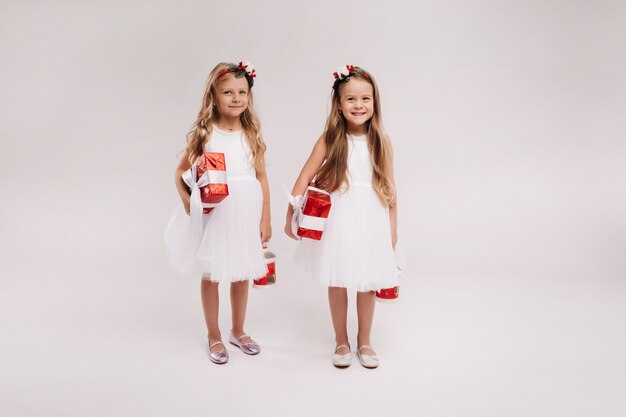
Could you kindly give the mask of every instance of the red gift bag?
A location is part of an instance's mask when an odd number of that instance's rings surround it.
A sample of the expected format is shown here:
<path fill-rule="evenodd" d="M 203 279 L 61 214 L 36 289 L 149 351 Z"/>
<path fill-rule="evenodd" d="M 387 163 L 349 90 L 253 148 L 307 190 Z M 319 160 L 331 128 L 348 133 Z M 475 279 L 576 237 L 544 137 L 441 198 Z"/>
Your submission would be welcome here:
<path fill-rule="evenodd" d="M 392 288 L 381 289 L 377 291 L 376 292 L 376 297 L 377 301 L 389 302 L 393 302 L 397 300 L 399 296 L 399 286 L 396 286 Z"/>
<path fill-rule="evenodd" d="M 264 247 L 263 250 L 266 266 L 267 264 L 267 273 L 264 277 L 257 279 L 253 280 L 253 287 L 259 289 L 267 289 L 274 288 L 276 284 L 276 274 L 275 261 L 276 257 L 274 253 L 270 251 L 267 247 Z"/>

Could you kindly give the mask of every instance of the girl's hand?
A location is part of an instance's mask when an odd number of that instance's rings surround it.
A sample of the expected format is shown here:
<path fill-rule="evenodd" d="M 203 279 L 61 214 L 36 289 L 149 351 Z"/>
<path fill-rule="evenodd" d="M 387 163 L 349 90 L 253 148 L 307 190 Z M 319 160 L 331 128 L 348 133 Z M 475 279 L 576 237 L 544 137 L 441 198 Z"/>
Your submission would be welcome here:
<path fill-rule="evenodd" d="M 272 233 L 271 228 L 271 224 L 270 220 L 264 219 L 262 219 L 260 225 L 260 233 L 261 241 L 263 244 L 269 242 Z"/>
<path fill-rule="evenodd" d="M 397 242 L 397 230 L 392 230 L 391 236 L 392 238 L 392 247 L 395 251 L 395 249 Z"/>
<path fill-rule="evenodd" d="M 299 240 L 298 239 L 293 233 L 291 226 L 291 220 L 293 216 L 293 208 L 290 204 L 287 211 L 286 219 L 285 228 L 284 226 L 284 231 L 287 236 L 295 240 Z"/>
<path fill-rule="evenodd" d="M 299 240 L 298 239 L 293 233 L 291 227 L 291 221 L 287 222 L 284 228 L 284 232 L 288 235 L 287 236 L 295 240 Z"/>

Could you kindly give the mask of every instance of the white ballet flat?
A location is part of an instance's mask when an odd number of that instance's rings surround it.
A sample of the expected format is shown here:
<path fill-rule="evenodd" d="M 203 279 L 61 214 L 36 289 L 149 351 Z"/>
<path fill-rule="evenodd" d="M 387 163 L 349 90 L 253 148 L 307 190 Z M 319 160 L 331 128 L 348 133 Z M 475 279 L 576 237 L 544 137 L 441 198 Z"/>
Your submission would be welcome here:
<path fill-rule="evenodd" d="M 366 355 L 361 353 L 361 349 L 368 348 L 373 350 L 371 346 L 367 345 L 364 345 L 358 348 L 357 353 L 358 358 L 361 365 L 366 368 L 371 369 L 377 368 L 379 365 L 379 361 L 377 355 Z"/>
<path fill-rule="evenodd" d="M 350 366 L 352 362 L 352 355 L 350 351 L 346 354 L 341 355 L 336 353 L 340 348 L 344 347 L 350 349 L 349 345 L 340 345 L 336 347 L 332 362 L 335 367 L 340 368 L 346 368 Z"/>

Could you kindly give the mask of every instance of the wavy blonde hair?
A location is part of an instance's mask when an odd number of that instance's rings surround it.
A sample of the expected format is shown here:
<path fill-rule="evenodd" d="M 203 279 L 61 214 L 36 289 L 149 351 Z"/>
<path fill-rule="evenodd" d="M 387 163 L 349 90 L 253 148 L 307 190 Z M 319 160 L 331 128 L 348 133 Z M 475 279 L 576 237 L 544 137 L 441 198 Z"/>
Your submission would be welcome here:
<path fill-rule="evenodd" d="M 349 187 L 349 182 L 347 170 L 348 166 L 348 133 L 345 118 L 339 111 L 339 102 L 343 85 L 351 81 L 348 80 L 337 84 L 332 93 L 331 102 L 331 110 L 326 122 L 324 137 L 326 148 L 326 159 L 316 175 L 315 182 L 316 186 L 329 192 L 337 191 L 344 183 Z M 382 119 L 379 100 L 379 91 L 373 76 L 368 72 L 356 66 L 354 72 L 350 74 L 350 78 L 359 78 L 371 84 L 373 89 L 374 112 L 372 116 L 366 123 L 367 142 L 371 161 L 373 167 L 372 184 L 379 199 L 384 205 L 391 206 L 395 205 L 395 191 L 390 179 L 387 174 L 390 145 L 384 135 L 382 128 Z"/>
<path fill-rule="evenodd" d="M 219 77 L 220 73 L 227 70 L 231 67 L 236 65 L 232 63 L 220 63 L 213 68 L 208 77 L 200 109 L 196 119 L 187 135 L 187 148 L 189 157 L 189 161 L 192 165 L 199 156 L 203 154 L 205 145 L 210 139 L 215 121 L 219 118 L 219 114 L 217 106 L 215 102 L 216 88 L 227 79 L 225 78 L 233 75 L 229 73 Z M 240 115 L 243 131 L 248 142 L 252 153 L 252 164 L 257 172 L 262 172 L 264 166 L 263 162 L 266 148 L 260 129 L 260 122 L 253 105 L 253 95 L 249 82 L 248 106 L 245 111 Z"/>

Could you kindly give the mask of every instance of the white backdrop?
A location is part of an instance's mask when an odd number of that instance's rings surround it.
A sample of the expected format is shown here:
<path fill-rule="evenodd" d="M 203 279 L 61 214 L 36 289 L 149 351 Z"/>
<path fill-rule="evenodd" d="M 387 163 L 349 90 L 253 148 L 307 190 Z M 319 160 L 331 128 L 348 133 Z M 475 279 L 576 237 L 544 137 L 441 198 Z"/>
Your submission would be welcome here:
<path fill-rule="evenodd" d="M 0 6 L 0 182 L 4 196 L 0 211 L 0 328 L 0 412 L 4 415 L 248 415 L 320 414 L 474 416 L 622 415 L 625 411 L 626 350 L 626 205 L 625 178 L 626 4 L 616 1 L 331 1 L 301 2 L 210 1 L 2 2 Z M 282 234 L 286 205 L 281 186 L 290 188 L 324 124 L 334 69 L 349 62 L 372 71 L 381 88 L 383 119 L 395 146 L 401 236 L 409 259 L 398 304 L 377 306 L 373 342 L 381 358 L 381 368 L 372 373 L 357 366 L 341 372 L 329 365 L 334 339 L 324 290 L 289 261 L 295 245 Z M 231 362 L 223 368 L 211 365 L 204 351 L 205 332 L 196 277 L 179 277 L 167 268 L 161 236 L 170 211 L 178 201 L 172 177 L 186 132 L 196 116 L 207 74 L 217 62 L 248 59 L 256 66 L 255 102 L 263 124 L 272 197 L 273 249 L 277 253 L 280 287 L 270 293 L 251 291 L 247 329 L 264 347 L 264 353 L 252 359 L 231 351 Z M 228 296 L 222 287 L 222 333 L 230 327 Z M 351 336 L 357 333 L 351 304 Z"/>

